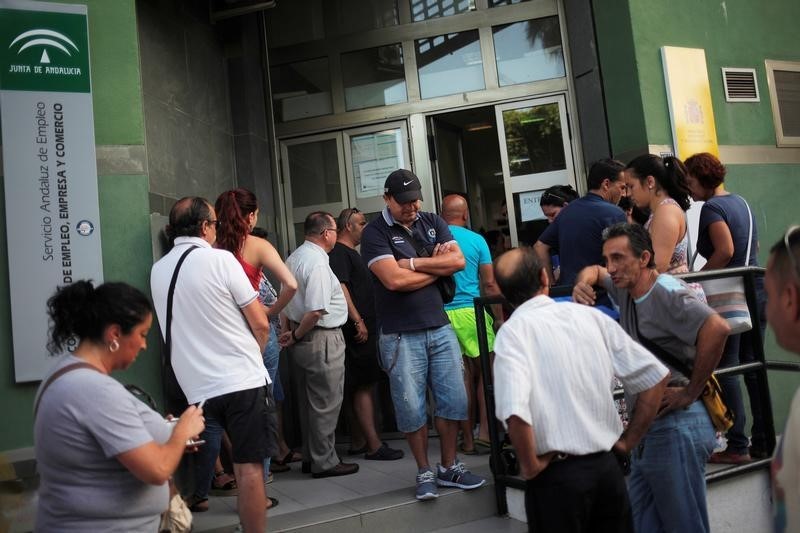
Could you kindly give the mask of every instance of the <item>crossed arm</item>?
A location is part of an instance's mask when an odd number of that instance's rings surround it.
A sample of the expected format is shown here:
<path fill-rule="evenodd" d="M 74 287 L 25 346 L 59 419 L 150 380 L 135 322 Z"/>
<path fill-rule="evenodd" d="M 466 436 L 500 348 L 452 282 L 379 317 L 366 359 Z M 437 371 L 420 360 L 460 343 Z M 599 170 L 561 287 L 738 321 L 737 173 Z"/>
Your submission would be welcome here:
<path fill-rule="evenodd" d="M 405 259 L 397 260 L 391 257 L 387 257 L 377 260 L 368 267 L 388 290 L 406 292 L 414 291 L 431 284 L 440 276 L 446 276 L 463 269 L 465 264 L 463 255 L 455 241 L 440 243 L 435 246 L 431 257 L 413 257 L 413 271 L 411 267 L 411 259 Z"/>

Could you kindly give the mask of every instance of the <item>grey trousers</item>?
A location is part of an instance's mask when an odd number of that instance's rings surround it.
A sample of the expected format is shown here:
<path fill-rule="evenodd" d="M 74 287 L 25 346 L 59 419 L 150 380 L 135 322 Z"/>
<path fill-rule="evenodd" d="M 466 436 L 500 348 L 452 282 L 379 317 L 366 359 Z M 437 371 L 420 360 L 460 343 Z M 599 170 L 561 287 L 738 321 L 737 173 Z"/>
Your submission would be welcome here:
<path fill-rule="evenodd" d="M 294 366 L 293 379 L 298 399 L 298 409 L 303 440 L 303 456 L 305 461 L 311 461 L 313 474 L 332 468 L 341 462 L 335 450 L 335 431 L 343 399 L 345 348 L 345 342 L 340 328 L 327 330 L 323 329 L 315 329 L 306 334 L 300 341 L 289 348 L 289 359 Z"/>

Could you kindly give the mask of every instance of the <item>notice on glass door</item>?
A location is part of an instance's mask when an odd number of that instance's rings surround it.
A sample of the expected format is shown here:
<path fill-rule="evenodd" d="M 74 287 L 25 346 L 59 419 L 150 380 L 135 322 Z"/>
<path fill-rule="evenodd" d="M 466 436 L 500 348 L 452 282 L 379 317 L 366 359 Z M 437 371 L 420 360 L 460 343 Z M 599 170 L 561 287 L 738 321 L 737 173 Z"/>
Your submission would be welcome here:
<path fill-rule="evenodd" d="M 369 198 L 383 195 L 383 185 L 387 176 L 393 171 L 400 168 L 405 168 L 405 162 L 402 147 L 402 137 L 400 129 L 394 129 L 351 137 L 351 145 L 352 163 L 356 187 L 356 194 L 358 198 Z"/>

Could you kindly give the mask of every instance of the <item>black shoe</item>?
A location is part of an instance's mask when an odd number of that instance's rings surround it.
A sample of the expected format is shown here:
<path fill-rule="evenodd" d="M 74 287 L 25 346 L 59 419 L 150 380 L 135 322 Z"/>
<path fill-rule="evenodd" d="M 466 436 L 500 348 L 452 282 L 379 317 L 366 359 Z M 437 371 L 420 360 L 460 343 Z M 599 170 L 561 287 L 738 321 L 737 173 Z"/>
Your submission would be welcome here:
<path fill-rule="evenodd" d="M 311 472 L 311 462 L 302 461 L 301 466 L 301 473 L 306 474 L 310 474 Z"/>
<path fill-rule="evenodd" d="M 356 473 L 359 469 L 359 465 L 354 463 L 347 463 L 341 462 L 330 469 L 312 474 L 312 478 L 320 478 L 340 476 L 348 475 Z"/>
<path fill-rule="evenodd" d="M 401 459 L 404 455 L 403 450 L 389 448 L 385 441 L 373 454 L 366 453 L 364 458 L 368 460 L 389 461 Z"/>

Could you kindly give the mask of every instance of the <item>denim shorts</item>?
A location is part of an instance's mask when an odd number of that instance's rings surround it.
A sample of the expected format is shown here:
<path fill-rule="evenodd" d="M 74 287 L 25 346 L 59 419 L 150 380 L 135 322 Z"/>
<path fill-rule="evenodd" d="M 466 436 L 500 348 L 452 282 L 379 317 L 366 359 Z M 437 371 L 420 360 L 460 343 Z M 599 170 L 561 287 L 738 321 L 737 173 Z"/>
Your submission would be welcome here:
<path fill-rule="evenodd" d="M 412 433 L 425 425 L 427 420 L 426 390 L 430 387 L 435 405 L 434 416 L 450 420 L 465 420 L 467 416 L 467 399 L 464 383 L 460 348 L 451 324 L 440 327 L 407 332 L 379 334 L 379 359 L 381 366 L 389 375 L 392 399 L 395 409 L 398 428 L 401 432 Z"/>

